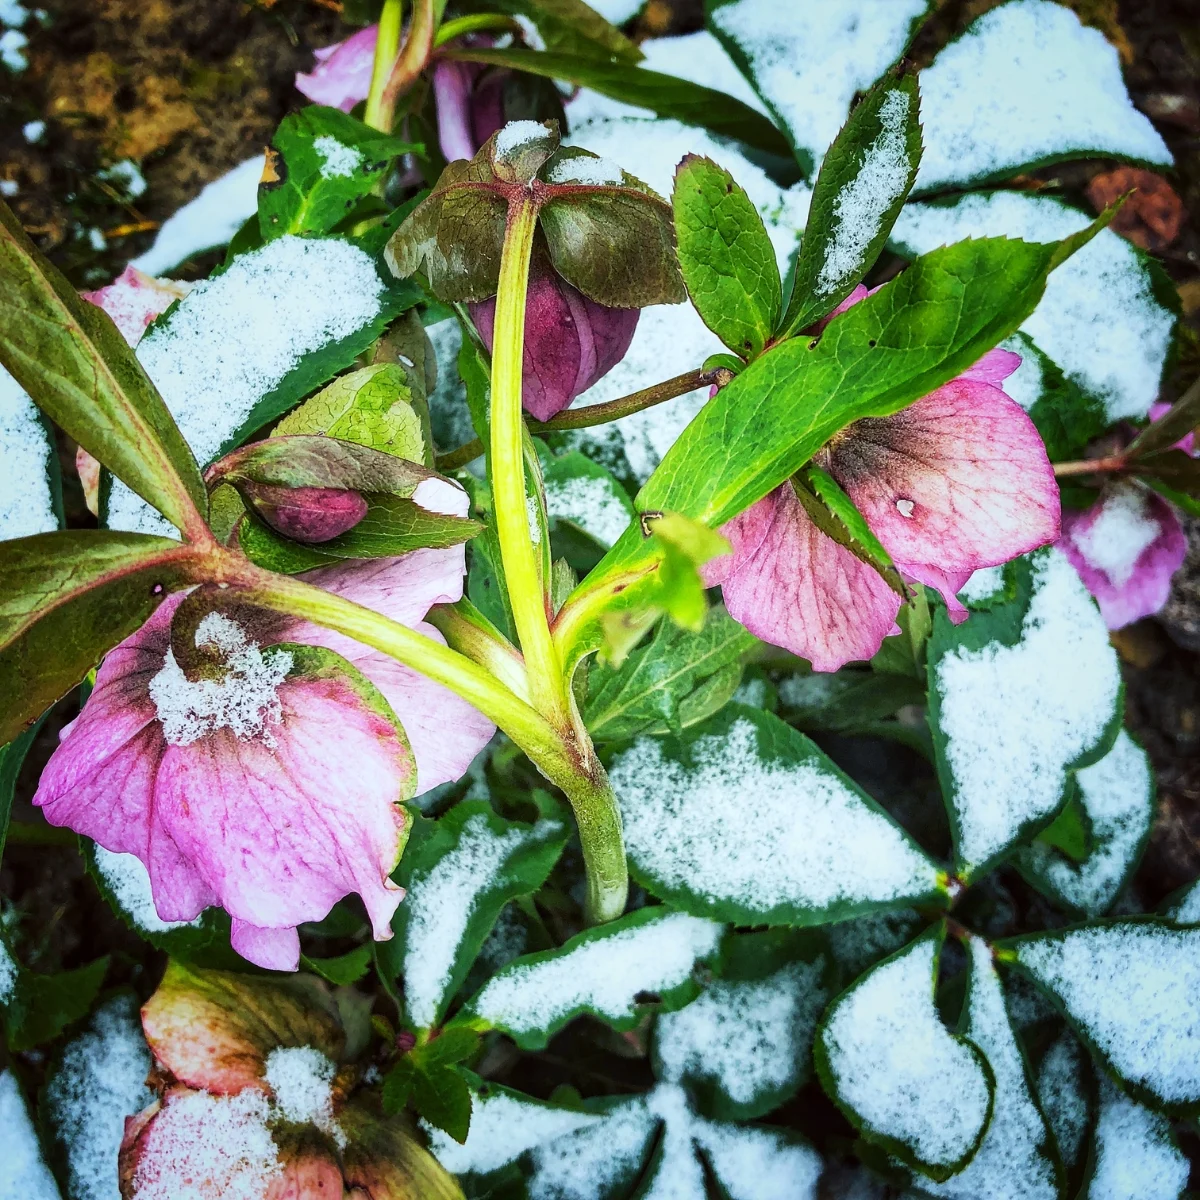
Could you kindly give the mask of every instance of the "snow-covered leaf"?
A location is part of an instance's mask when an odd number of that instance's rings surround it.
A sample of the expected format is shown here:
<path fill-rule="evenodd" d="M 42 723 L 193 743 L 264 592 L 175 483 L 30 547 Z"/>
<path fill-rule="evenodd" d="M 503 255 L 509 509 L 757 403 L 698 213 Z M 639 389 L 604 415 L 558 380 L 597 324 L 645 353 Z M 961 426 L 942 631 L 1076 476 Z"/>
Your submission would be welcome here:
<path fill-rule="evenodd" d="M 1110 749 L 1120 727 L 1122 687 L 1120 671 L 1104 622 L 1076 572 L 1061 552 L 1049 547 L 1014 563 L 1018 588 L 1016 599 L 977 613 L 961 625 L 953 625 L 944 611 L 938 611 L 928 646 L 929 716 L 943 793 L 954 833 L 956 873 L 964 878 L 975 877 L 1018 842 L 1049 823 L 1066 799 L 1069 770 L 1093 763 Z"/>
<path fill-rule="evenodd" d="M 416 1030 L 437 1026 L 506 903 L 517 896 L 531 894 L 541 887 L 561 853 L 570 831 L 565 816 L 549 812 L 533 825 L 502 819 L 484 800 L 466 800 L 435 821 L 417 817 L 397 878 L 408 891 L 392 922 L 397 937 L 379 948 L 382 964 L 403 976 L 407 1022 Z"/>
<path fill-rule="evenodd" d="M 634 518 L 634 509 L 628 493 L 609 471 L 578 451 L 560 455 L 546 454 L 541 457 L 547 514 L 554 524 L 565 522 L 580 530 L 605 548 L 610 547 Z"/>
<path fill-rule="evenodd" d="M 137 347 L 137 357 L 158 389 L 200 464 L 208 463 L 260 427 L 274 421 L 309 392 L 352 363 L 398 314 L 412 305 L 418 294 L 412 285 L 382 278 L 374 259 L 352 242 L 336 238 L 307 238 L 285 235 L 234 259 L 226 271 L 200 283 L 148 331 Z M 114 480 L 104 517 L 109 528 L 168 534 L 169 528 L 123 484 Z"/>
<path fill-rule="evenodd" d="M 1182 893 L 1176 897 L 1167 910 L 1167 915 L 1178 924 L 1185 925 L 1191 925 L 1200 924 L 1200 881 L 1187 886 Z"/>
<path fill-rule="evenodd" d="M 1092 848 L 1085 859 L 1076 863 L 1038 840 L 1018 853 L 1016 864 L 1026 878 L 1048 896 L 1085 915 L 1096 916 L 1110 907 L 1136 866 L 1150 831 L 1155 809 L 1154 778 L 1147 754 L 1124 730 L 1106 757 L 1076 773 L 1081 806 L 1090 823 Z"/>
<path fill-rule="evenodd" d="M 700 919 L 662 907 L 648 907 L 597 928 L 586 930 L 557 949 L 522 957 L 501 970 L 470 1000 L 456 1019 L 479 1029 L 495 1028 L 509 1034 L 524 1050 L 542 1048 L 569 1020 L 586 1013 L 605 1021 L 617 1029 L 627 1029 L 637 1022 L 647 1002 L 668 1011 L 686 1003 L 697 993 L 694 964 L 713 955 L 718 949 L 723 928 L 714 921 Z"/>
<path fill-rule="evenodd" d="M 963 35 L 944 48 L 921 76 L 921 117 L 926 149 L 916 187 L 925 192 L 1006 178 L 1045 163 L 1084 157 L 1122 158 L 1169 166 L 1173 157 L 1149 120 L 1132 105 L 1123 81 L 1116 49 L 1098 29 L 1085 26 L 1070 8 L 1050 0 L 1012 0 L 982 15 Z"/>
<path fill-rule="evenodd" d="M 1021 328 L 1082 392 L 1102 404 L 1109 421 L 1144 418 L 1157 397 L 1173 341 L 1178 303 L 1160 268 L 1125 238 L 1107 229 L 1050 274 L 1042 301 Z M 919 254 L 969 237 L 1007 236 L 1046 243 L 1086 227 L 1089 216 L 1054 198 L 1010 191 L 970 195 L 947 203 L 910 204 L 903 209 L 892 232 L 892 245 L 904 254 Z"/>
<path fill-rule="evenodd" d="M 932 5 L 928 0 L 801 0 L 708 0 L 708 23 L 787 132 L 804 172 L 813 173 L 843 124 L 855 95 L 868 89 L 902 55 Z"/>
<path fill-rule="evenodd" d="M 1045 1051 L 1037 1070 L 1037 1091 L 1038 1101 L 1054 1136 L 1059 1153 L 1072 1185 L 1079 1183 L 1076 1176 L 1085 1162 L 1087 1139 L 1095 1118 L 1094 1079 L 1086 1052 L 1070 1029 L 1064 1029 Z M 1074 1195 L 1078 1188 L 1073 1186 L 1070 1193 Z"/>
<path fill-rule="evenodd" d="M 839 972 L 839 988 L 845 988 L 871 966 L 894 953 L 913 940 L 928 922 L 915 908 L 901 908 L 895 910 L 875 913 L 825 926 L 822 931 Z"/>
<path fill-rule="evenodd" d="M 944 896 L 944 874 L 884 811 L 837 769 L 811 741 L 768 712 L 735 704 L 676 738 L 643 737 L 616 757 L 609 773 L 622 813 L 631 872 L 649 891 L 690 912 L 745 924 L 813 925 L 919 901 L 938 903 Z"/>
<path fill-rule="evenodd" d="M 87 1014 L 105 978 L 110 960 L 108 956 L 97 959 L 80 968 L 49 974 L 29 970 L 19 963 L 7 945 L 0 928 L 0 1022 L 9 1051 L 28 1051 L 53 1040 L 69 1026 Z"/>
<path fill-rule="evenodd" d="M 0 1072 L 0 1126 L 4 1131 L 4 1152 L 0 1157 L 0 1196 L 8 1200 L 60 1200 L 59 1190 L 43 1156 L 37 1135 L 16 1076 L 10 1067 Z"/>
<path fill-rule="evenodd" d="M 833 1002 L 819 1028 L 814 1053 L 817 1072 L 825 1088 L 863 1136 L 934 1179 L 943 1180 L 965 1166 L 980 1145 L 992 1115 L 995 1081 L 987 1061 L 974 1043 L 945 1029 L 934 1002 L 934 989 L 945 930 L 939 925 L 903 950 L 874 967 Z"/>
<path fill-rule="evenodd" d="M 0 497 L 0 542 L 57 530 L 63 523 L 60 472 L 51 427 L 27 394 L 10 374 L 0 365 Z"/>
<path fill-rule="evenodd" d="M 828 984 L 829 963 L 818 942 L 789 930 L 727 936 L 715 980 L 688 1006 L 657 1018 L 652 1047 L 657 1078 L 684 1086 L 704 1114 L 720 1119 L 748 1119 L 765 1115 L 792 1096 L 810 1075 L 812 1041 L 818 1019 L 832 994 Z"/>
<path fill-rule="evenodd" d="M 1003 957 L 1014 962 L 1046 991 L 1090 1048 L 1136 1097 L 1171 1111 L 1191 1111 L 1200 1103 L 1200 928 L 1176 928 L 1158 917 L 1106 921 L 1050 933 L 1026 935 L 1000 944 Z"/>
<path fill-rule="evenodd" d="M 1106 1080 L 1100 1081 L 1100 1100 L 1092 1153 L 1092 1171 L 1082 1200 L 1178 1200 L 1189 1182 L 1190 1162 L 1179 1148 L 1168 1120 L 1125 1096 Z"/>
<path fill-rule="evenodd" d="M 972 935 L 966 944 L 970 960 L 968 990 L 961 1028 L 963 1033 L 983 1052 L 995 1076 L 995 1095 L 992 1116 L 980 1147 L 965 1168 L 941 1184 L 922 1182 L 921 1188 L 932 1196 L 960 1200 L 1058 1200 L 1061 1193 L 1060 1167 L 1055 1158 L 1052 1135 L 1031 1091 L 1024 1056 L 1012 1028 L 989 944 Z"/>

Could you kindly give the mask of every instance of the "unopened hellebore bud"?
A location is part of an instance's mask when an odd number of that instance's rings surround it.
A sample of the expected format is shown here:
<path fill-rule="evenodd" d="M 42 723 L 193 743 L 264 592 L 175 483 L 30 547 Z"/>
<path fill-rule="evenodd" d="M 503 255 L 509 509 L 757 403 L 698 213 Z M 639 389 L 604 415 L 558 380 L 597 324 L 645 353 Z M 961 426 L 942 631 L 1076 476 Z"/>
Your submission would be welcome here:
<path fill-rule="evenodd" d="M 365 516 L 368 510 L 367 501 L 357 491 L 335 488 L 313 487 L 287 487 L 255 483 L 242 483 L 239 488 L 243 498 L 268 525 L 281 534 L 296 541 L 311 544 L 319 544 L 340 536 L 356 526 Z"/>

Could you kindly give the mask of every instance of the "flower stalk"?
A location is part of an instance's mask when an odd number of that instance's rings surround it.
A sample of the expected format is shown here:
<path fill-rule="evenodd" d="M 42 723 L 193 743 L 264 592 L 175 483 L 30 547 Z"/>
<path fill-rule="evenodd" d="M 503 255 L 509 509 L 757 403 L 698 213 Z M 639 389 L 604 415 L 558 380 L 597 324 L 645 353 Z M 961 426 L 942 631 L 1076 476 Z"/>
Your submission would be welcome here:
<path fill-rule="evenodd" d="M 398 55 L 402 21 L 402 0 L 385 0 L 379 20 L 370 87 L 363 119 L 367 125 L 389 134 L 393 123 L 393 113 L 384 108 L 384 90 Z"/>

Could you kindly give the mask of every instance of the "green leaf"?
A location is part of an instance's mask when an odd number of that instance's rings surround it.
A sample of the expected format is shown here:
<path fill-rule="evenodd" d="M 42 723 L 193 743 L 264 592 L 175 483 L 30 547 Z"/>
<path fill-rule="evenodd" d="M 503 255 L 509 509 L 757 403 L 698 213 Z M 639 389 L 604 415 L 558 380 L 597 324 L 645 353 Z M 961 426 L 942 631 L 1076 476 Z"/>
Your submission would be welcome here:
<path fill-rule="evenodd" d="M 1094 847 L 1092 824 L 1082 800 L 1077 786 L 1071 790 L 1069 798 L 1053 822 L 1040 832 L 1028 848 L 1019 857 L 1040 847 L 1059 851 L 1073 862 L 1080 863 L 1088 857 Z"/>
<path fill-rule="evenodd" d="M 782 307 L 781 282 L 773 248 L 758 210 L 728 172 L 707 158 L 687 155 L 677 169 L 672 197 L 679 261 L 690 298 L 704 321 L 725 345 L 746 360 L 758 357 L 773 332 Z"/>
<path fill-rule="evenodd" d="M 842 773 L 811 741 L 768 712 L 734 703 L 679 737 L 642 738 L 614 757 L 608 773 L 621 810 L 631 875 L 651 893 L 688 912 L 742 925 L 814 925 L 914 903 L 943 904 L 947 893 L 944 873 L 879 805 Z"/>
<path fill-rule="evenodd" d="M 685 80 L 621 63 L 609 64 L 576 55 L 516 49 L 455 48 L 444 55 L 451 60 L 481 63 L 549 77 L 592 89 L 605 96 L 656 112 L 659 116 L 706 128 L 716 134 L 740 140 L 759 150 L 790 157 L 791 151 L 786 139 L 766 118 L 745 104 L 722 93 Z"/>
<path fill-rule="evenodd" d="M 851 294 L 879 257 L 916 177 L 921 155 L 920 99 L 916 74 L 897 76 L 886 74 L 856 107 L 824 159 L 813 193 L 810 213 L 796 267 L 791 297 L 781 328 L 783 337 L 790 337 L 828 315 Z"/>
<path fill-rule="evenodd" d="M 412 1102 L 418 1113 L 428 1122 L 462 1144 L 466 1141 L 470 1125 L 472 1105 L 470 1087 L 461 1073 L 453 1066 L 419 1071 L 414 1076 L 412 1088 Z"/>
<path fill-rule="evenodd" d="M 720 607 L 709 609 L 701 632 L 686 631 L 669 621 L 661 621 L 651 643 L 631 653 L 619 668 L 593 663 L 588 676 L 588 694 L 583 716 L 589 731 L 598 743 L 621 741 L 642 733 L 677 733 L 709 716 L 729 700 L 740 682 L 744 658 L 758 641 Z"/>
<path fill-rule="evenodd" d="M 996 1088 L 994 1073 L 978 1047 L 965 1037 L 952 1035 L 944 1026 L 933 999 L 945 929 L 940 924 L 902 950 L 873 967 L 832 1003 L 818 1030 L 814 1052 L 816 1070 L 824 1089 L 865 1139 L 939 1182 L 963 1169 L 978 1150 L 991 1119 Z"/>
<path fill-rule="evenodd" d="M 521 957 L 497 972 L 456 1017 L 454 1022 L 476 1030 L 496 1029 L 508 1034 L 525 1050 L 543 1049 L 558 1030 L 577 1017 L 587 1013 L 619 1030 L 633 1028 L 648 1004 L 666 1012 L 685 1004 L 698 992 L 693 965 L 718 951 L 722 926 L 661 907 L 646 907 L 602 926 L 582 932 L 557 949 Z"/>
<path fill-rule="evenodd" d="M 65 1028 L 87 1015 L 107 973 L 109 958 L 105 956 L 79 969 L 47 975 L 18 968 L 14 990 L 4 1009 L 3 1018 L 5 1039 L 10 1050 L 16 1052 L 29 1050 L 55 1039 Z M 8 953 L 0 941 L 0 953 Z"/>
<path fill-rule="evenodd" d="M 312 958 L 302 954 L 302 967 L 313 972 L 335 986 L 348 986 L 361 980 L 368 972 L 372 959 L 372 949 L 370 945 L 362 945 L 338 957 L 328 958 Z"/>
<path fill-rule="evenodd" d="M 689 1006 L 657 1017 L 651 1049 L 655 1074 L 662 1082 L 683 1084 L 704 1116 L 722 1120 L 746 1120 L 763 1116 L 791 1098 L 811 1075 L 811 1048 L 818 1019 L 832 995 L 829 960 L 816 937 L 798 931 L 775 931 L 726 936 L 715 978 Z"/>
<path fill-rule="evenodd" d="M 802 729 L 851 733 L 867 724 L 881 721 L 894 715 L 899 708 L 909 705 L 924 705 L 925 689 L 921 682 L 911 676 L 878 671 L 843 670 L 833 674 L 817 673 L 787 678 L 780 683 L 779 694 L 787 721 Z"/>
<path fill-rule="evenodd" d="M 259 222 L 264 240 L 286 234 L 327 234 L 342 220 L 357 201 L 374 190 L 395 157 L 420 148 L 379 132 L 336 108 L 309 105 L 284 117 L 273 138 L 267 157 L 267 167 L 258 192 Z"/>
<path fill-rule="evenodd" d="M 393 919 L 394 939 L 380 948 L 380 961 L 393 976 L 404 976 L 405 1020 L 414 1031 L 438 1026 L 504 906 L 518 896 L 530 895 L 540 889 L 562 852 L 571 831 L 564 814 L 548 816 L 531 825 L 499 818 L 485 800 L 470 800 L 457 805 L 436 822 L 416 816 L 408 848 L 396 877 L 408 894 Z"/>
<path fill-rule="evenodd" d="M 1061 551 L 1049 547 L 1015 562 L 1017 595 L 955 627 L 940 608 L 928 646 L 929 716 L 942 791 L 951 822 L 955 851 L 955 872 L 961 879 L 975 879 L 1012 848 L 1050 823 L 1067 800 L 1069 772 L 1097 761 L 1109 751 L 1121 727 L 1123 686 L 1118 662 L 1096 604 Z"/>
<path fill-rule="evenodd" d="M 17 780 L 26 756 L 34 741 L 41 723 L 40 719 L 6 745 L 0 746 L 0 860 L 2 858 L 7 836 Z"/>
<path fill-rule="evenodd" d="M 635 518 L 635 512 L 627 491 L 609 471 L 578 451 L 555 455 L 539 447 L 548 517 L 556 523 L 568 522 L 606 548 L 612 545 Z"/>
<path fill-rule="evenodd" d="M 37 251 L 7 206 L 0 200 L 0 361 L 42 410 L 67 433 L 182 531 L 206 510 L 207 504 L 197 464 L 161 397 L 108 315 L 80 297 L 58 270 Z"/>
<path fill-rule="evenodd" d="M 536 27 L 548 50 L 615 63 L 637 64 L 643 57 L 642 51 L 618 29 L 581 0 L 493 0 L 489 7 L 504 12 L 514 12 L 528 17 Z"/>
<path fill-rule="evenodd" d="M 1197 379 L 1160 419 L 1146 426 L 1126 449 L 1126 456 L 1133 458 L 1169 449 L 1172 445 L 1200 427 L 1200 379 Z"/>
<path fill-rule="evenodd" d="M 85 530 L 43 534 L 6 543 L 0 559 L 0 674 L 7 682 L 7 693 L 0 721 L 0 745 L 10 741 L 75 685 L 79 683 L 105 652 L 139 628 L 169 594 L 206 577 L 203 559 L 189 547 L 171 539 L 105 531 Z"/>
<path fill-rule="evenodd" d="M 674 622 L 684 628 L 698 633 L 702 629 L 708 607 L 704 584 L 698 569 L 714 558 L 731 551 L 728 541 L 701 523 L 675 512 L 643 513 L 640 524 L 662 548 L 659 602 Z"/>

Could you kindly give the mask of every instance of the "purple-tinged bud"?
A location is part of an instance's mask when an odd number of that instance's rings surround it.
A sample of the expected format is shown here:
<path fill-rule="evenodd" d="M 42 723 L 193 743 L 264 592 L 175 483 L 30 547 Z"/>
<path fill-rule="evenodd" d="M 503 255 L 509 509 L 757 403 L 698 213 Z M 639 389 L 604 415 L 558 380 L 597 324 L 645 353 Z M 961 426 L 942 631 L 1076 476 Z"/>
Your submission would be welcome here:
<path fill-rule="evenodd" d="M 316 487 L 290 488 L 272 485 L 243 483 L 240 487 L 243 497 L 263 520 L 278 532 L 293 540 L 310 544 L 324 543 L 353 529 L 365 516 L 368 510 L 367 502 L 359 492 L 345 489 Z"/>

